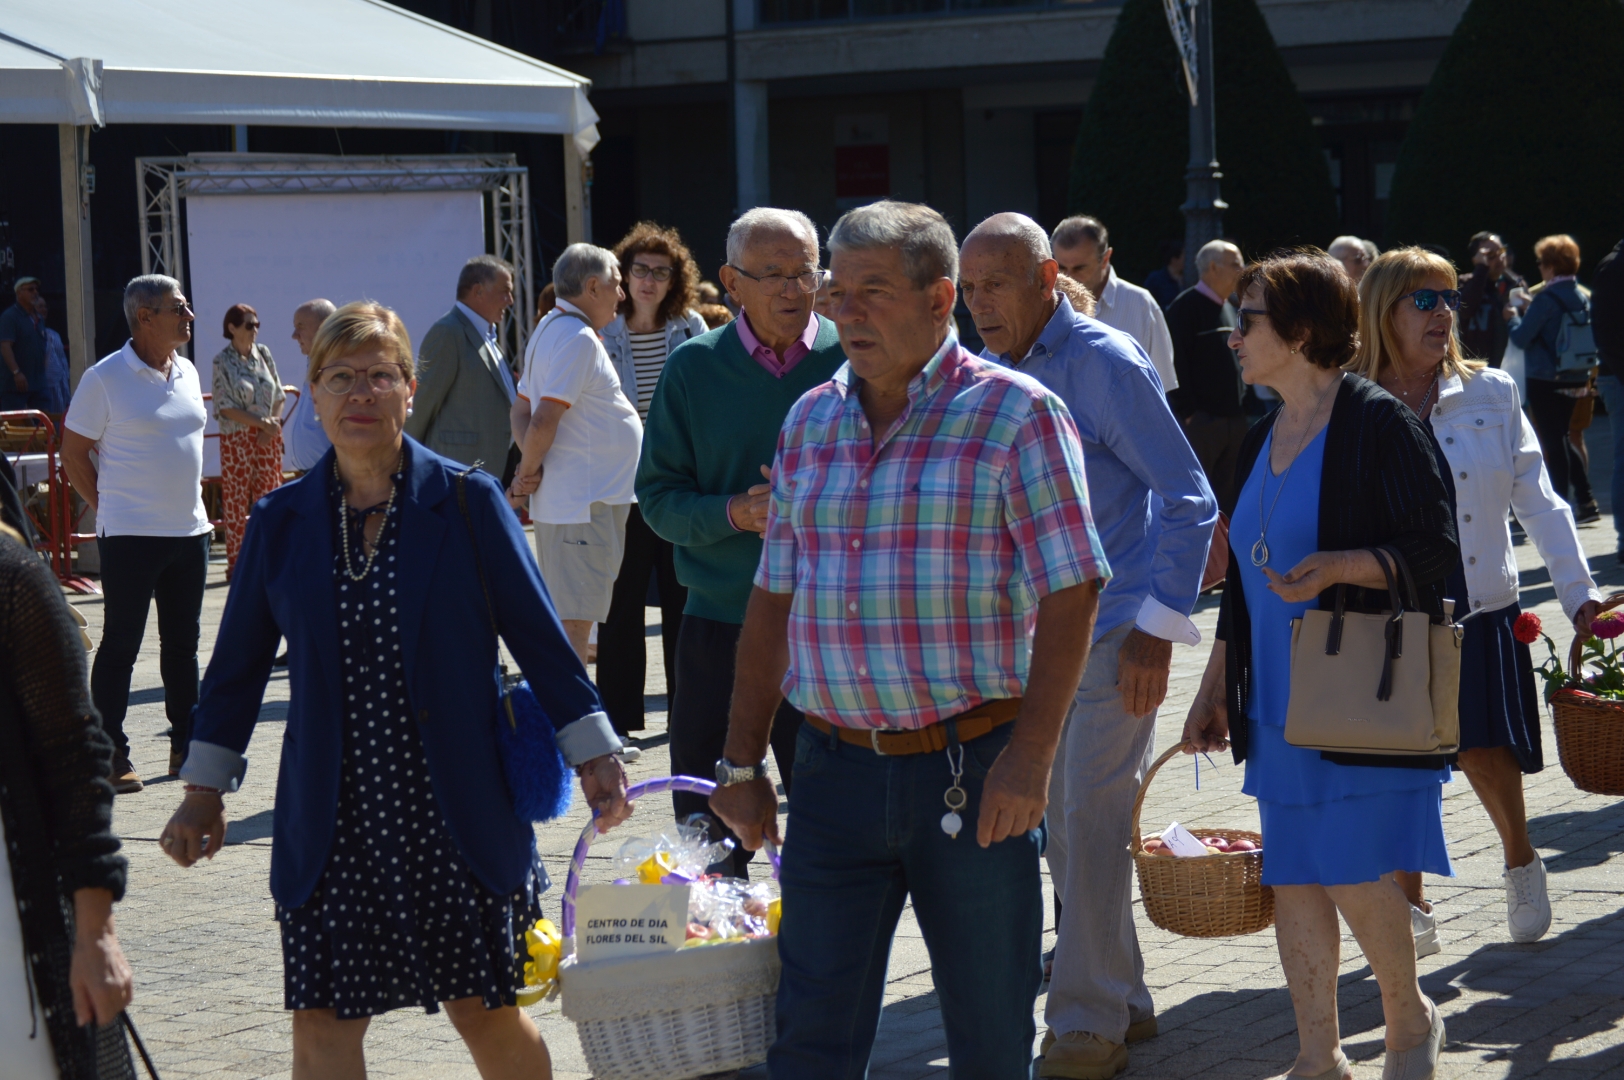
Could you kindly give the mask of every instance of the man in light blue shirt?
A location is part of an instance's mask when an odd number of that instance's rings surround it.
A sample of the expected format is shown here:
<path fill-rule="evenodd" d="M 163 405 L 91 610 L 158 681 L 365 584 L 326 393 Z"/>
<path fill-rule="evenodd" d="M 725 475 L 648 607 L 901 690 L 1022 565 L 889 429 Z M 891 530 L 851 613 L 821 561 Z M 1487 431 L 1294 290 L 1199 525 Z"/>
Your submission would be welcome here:
<path fill-rule="evenodd" d="M 284 450 L 284 470 L 302 473 L 314 468 L 331 445 L 314 412 L 314 401 L 307 370 L 300 370 L 297 384 L 300 392 L 292 411 L 284 420 L 282 427 Z M 307 361 L 316 332 L 321 325 L 336 309 L 331 300 L 313 299 L 299 306 L 293 315 L 294 327 L 293 337 Z"/>
<path fill-rule="evenodd" d="M 1195 646 L 1201 638 L 1192 621 L 1218 505 L 1191 447 L 1167 405 L 1162 383 L 1144 350 L 1129 336 L 1079 312 L 1057 287 L 1058 269 L 1045 231 L 1025 215 L 1000 213 L 968 234 L 961 249 L 960 292 L 987 347 L 981 354 L 1033 376 L 1058 395 L 1071 411 L 1083 441 L 1090 505 L 1114 577 L 1100 598 L 1095 639 L 1051 779 L 1048 858 L 1058 901 L 1058 939 L 1046 1012 L 1049 1031 L 1040 1077 L 1112 1076 L 1127 1066 L 1127 1043 L 1155 1034 L 1155 1017 L 1133 924 L 1131 905 L 1130 807 L 1152 756 L 1156 712 L 1166 695 L 1173 641 Z"/>

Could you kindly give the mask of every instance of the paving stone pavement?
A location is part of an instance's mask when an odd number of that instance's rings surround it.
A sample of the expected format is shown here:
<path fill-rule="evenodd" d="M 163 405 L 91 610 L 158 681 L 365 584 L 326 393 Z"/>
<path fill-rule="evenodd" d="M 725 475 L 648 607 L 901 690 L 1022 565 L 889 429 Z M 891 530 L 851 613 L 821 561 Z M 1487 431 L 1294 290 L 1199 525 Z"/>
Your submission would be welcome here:
<path fill-rule="evenodd" d="M 1494 829 L 1463 777 L 1445 788 L 1445 823 L 1457 878 L 1427 880 L 1438 909 L 1444 951 L 1421 962 L 1423 987 L 1444 1009 L 1449 1038 L 1438 1075 L 1445 1080 L 1624 1077 L 1624 802 L 1579 793 L 1561 770 L 1548 717 L 1545 726 L 1546 769 L 1525 783 L 1533 838 L 1548 866 L 1555 919 L 1548 937 L 1535 945 L 1511 945 L 1506 931 L 1500 853 Z M 137 976 L 133 1016 L 165 1077 L 277 1078 L 291 1075 L 290 1022 L 282 1007 L 281 955 L 268 884 L 272 803 L 289 690 L 285 671 L 273 675 L 252 745 L 246 786 L 228 801 L 228 846 L 213 862 L 185 872 L 160 854 L 155 839 L 180 797 L 179 784 L 162 778 L 167 748 L 154 619 L 141 652 L 128 722 L 136 768 L 154 779 L 143 793 L 118 798 L 115 819 L 130 860 L 129 892 L 118 910 L 118 929 Z M 1254 1080 L 1284 1073 L 1296 1052 L 1294 1020 L 1270 931 L 1236 939 L 1183 939 L 1152 926 L 1140 913 L 1137 922 L 1162 1034 L 1133 1048 L 1128 1077 L 1169 1080 L 1197 1077 Z M 875 1080 L 906 1080 L 947 1074 L 946 1049 L 923 940 L 906 912 L 892 954 L 884 1015 L 871 1066 Z M 478 1075 L 445 1016 L 399 1011 L 374 1020 L 366 1045 L 370 1076 L 454 1080 Z M 1157 778 L 1145 805 L 1147 831 L 1174 820 L 1201 825 L 1257 829 L 1256 804 L 1240 792 L 1241 770 L 1216 755 L 1195 789 L 1194 761 L 1176 758 Z M 1379 992 L 1353 938 L 1344 933 L 1339 996 L 1345 1046 L 1363 1080 L 1375 1080 L 1383 1049 Z M 1206 648 L 1178 649 L 1170 695 L 1159 716 L 1158 751 L 1175 742 L 1204 664 Z M 544 1033 L 560 1080 L 589 1076 L 573 1030 L 554 1002 L 530 1010 Z M 536 829 L 540 851 L 558 881 L 586 816 L 578 805 L 564 821 Z M 1523 544 L 1524 601 L 1554 629 L 1563 622 L 1537 555 Z M 1580 530 L 1603 588 L 1624 588 L 1624 570 L 1614 558 L 1610 521 Z M 667 774 L 663 712 L 654 710 L 634 780 Z M 226 593 L 221 562 L 212 566 L 203 622 L 203 657 L 211 652 Z M 651 609 L 649 695 L 663 695 L 657 613 Z M 585 880 L 608 880 L 613 839 L 593 849 Z M 99 597 L 71 598 L 90 620 L 93 640 L 101 623 Z M 1209 641 L 1216 618 L 1216 602 L 1208 600 L 1195 620 Z M 662 818 L 669 804 L 658 798 L 640 807 L 641 820 Z M 664 697 L 650 696 L 650 709 L 664 709 Z"/>

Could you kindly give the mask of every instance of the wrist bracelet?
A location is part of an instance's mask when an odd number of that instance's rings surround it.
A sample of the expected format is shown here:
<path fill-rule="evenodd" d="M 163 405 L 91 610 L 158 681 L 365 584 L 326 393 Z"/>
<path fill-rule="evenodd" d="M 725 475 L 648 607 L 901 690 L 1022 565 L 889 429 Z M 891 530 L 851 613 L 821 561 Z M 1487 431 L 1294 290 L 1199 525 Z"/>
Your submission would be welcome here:
<path fill-rule="evenodd" d="M 198 784 L 188 783 L 183 786 L 183 792 L 187 794 L 194 793 L 209 793 L 219 795 L 224 795 L 224 789 Z"/>

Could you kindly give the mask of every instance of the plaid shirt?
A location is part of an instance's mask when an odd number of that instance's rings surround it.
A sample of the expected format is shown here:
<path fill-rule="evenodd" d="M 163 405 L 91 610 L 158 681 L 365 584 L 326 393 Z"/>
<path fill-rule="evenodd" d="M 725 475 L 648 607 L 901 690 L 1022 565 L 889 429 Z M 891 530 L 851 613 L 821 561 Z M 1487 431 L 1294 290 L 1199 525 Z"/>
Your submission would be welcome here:
<path fill-rule="evenodd" d="M 1041 597 L 1110 573 L 1090 515 L 1081 440 L 1061 399 L 1027 376 L 974 357 L 951 336 L 909 386 L 909 406 L 875 448 L 849 363 L 795 403 L 780 434 L 764 548 L 755 581 L 765 591 L 794 594 L 788 629 L 790 661 L 783 690 L 792 704 L 831 723 L 854 728 L 922 728 L 992 700 L 1022 696 L 1030 662 L 1027 640 Z"/>

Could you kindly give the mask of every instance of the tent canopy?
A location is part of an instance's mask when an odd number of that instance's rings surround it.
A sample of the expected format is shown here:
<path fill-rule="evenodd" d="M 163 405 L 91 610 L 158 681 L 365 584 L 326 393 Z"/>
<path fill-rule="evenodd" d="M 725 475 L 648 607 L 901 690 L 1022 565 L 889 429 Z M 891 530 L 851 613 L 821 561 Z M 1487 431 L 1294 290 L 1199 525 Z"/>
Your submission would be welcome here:
<path fill-rule="evenodd" d="M 195 124 L 457 129 L 572 135 L 583 154 L 596 143 L 596 114 L 587 100 L 588 79 L 377 0 L 61 0 L 51 3 L 0 0 L 0 122 L 59 124 Z"/>

